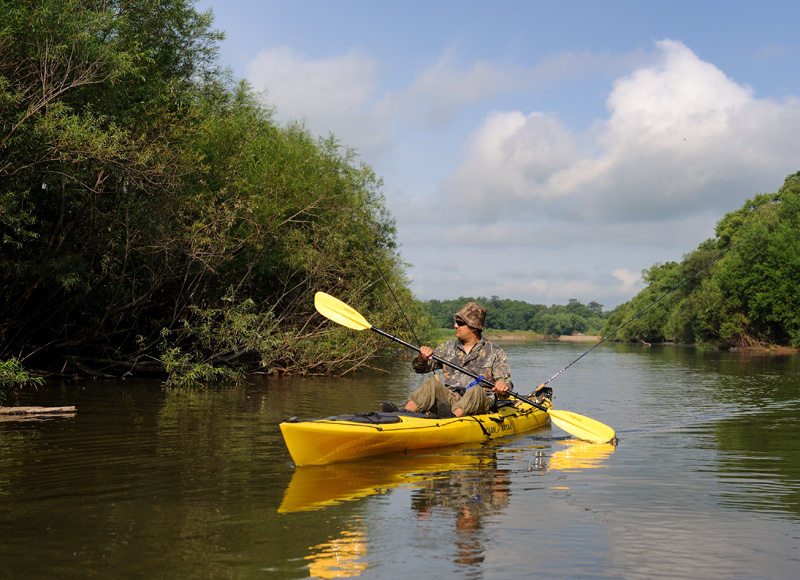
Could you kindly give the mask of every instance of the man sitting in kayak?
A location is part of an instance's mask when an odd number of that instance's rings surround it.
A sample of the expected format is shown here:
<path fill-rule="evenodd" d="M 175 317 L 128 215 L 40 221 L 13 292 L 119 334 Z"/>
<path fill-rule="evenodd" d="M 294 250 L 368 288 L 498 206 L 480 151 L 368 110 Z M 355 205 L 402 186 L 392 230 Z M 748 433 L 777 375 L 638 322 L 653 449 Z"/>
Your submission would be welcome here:
<path fill-rule="evenodd" d="M 404 407 L 407 411 L 424 413 L 435 409 L 439 418 L 458 417 L 465 415 L 483 414 L 489 412 L 497 394 L 501 395 L 513 388 L 510 378 L 510 368 L 504 351 L 498 345 L 480 336 L 484 327 L 486 311 L 481 305 L 469 301 L 455 316 L 456 340 L 447 341 L 434 349 L 422 345 L 418 356 L 412 361 L 412 366 L 417 373 L 428 373 L 443 368 L 443 384 L 435 375 L 424 382 L 410 396 Z M 492 391 L 487 391 L 469 376 L 433 359 L 431 354 L 473 372 L 494 384 Z M 393 403 L 384 403 L 384 412 L 397 410 Z"/>

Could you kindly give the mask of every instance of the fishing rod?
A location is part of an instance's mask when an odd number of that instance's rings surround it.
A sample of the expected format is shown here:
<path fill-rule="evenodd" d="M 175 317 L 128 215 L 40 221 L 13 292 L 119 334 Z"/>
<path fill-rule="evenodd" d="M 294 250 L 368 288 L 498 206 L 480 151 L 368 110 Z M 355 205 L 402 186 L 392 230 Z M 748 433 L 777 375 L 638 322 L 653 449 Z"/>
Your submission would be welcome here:
<path fill-rule="evenodd" d="M 664 299 L 673 292 L 721 259 L 731 251 L 752 236 L 756 232 L 752 232 L 734 244 L 718 256 L 668 290 L 660 297 L 628 320 L 612 332 L 606 336 L 595 345 L 559 371 L 549 379 L 537 387 L 532 393 L 528 395 L 530 397 L 584 357 L 590 353 L 625 327 Z"/>
<path fill-rule="evenodd" d="M 413 327 L 392 288 L 374 256 L 370 251 L 368 246 L 361 235 L 357 226 L 356 225 L 355 230 L 359 238 L 367 253 L 371 258 L 381 277 L 384 281 L 392 296 L 397 306 L 404 318 L 418 346 L 422 346 L 422 344 L 415 332 Z"/>

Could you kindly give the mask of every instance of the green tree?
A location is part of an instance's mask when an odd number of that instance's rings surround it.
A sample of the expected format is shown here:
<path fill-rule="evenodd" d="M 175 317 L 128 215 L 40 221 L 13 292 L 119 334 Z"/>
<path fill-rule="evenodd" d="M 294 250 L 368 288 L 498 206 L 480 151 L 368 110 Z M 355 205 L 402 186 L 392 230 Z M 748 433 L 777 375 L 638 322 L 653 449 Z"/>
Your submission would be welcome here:
<path fill-rule="evenodd" d="M 800 346 L 800 216 L 800 172 L 788 176 L 778 193 L 758 195 L 746 201 L 742 208 L 726 214 L 717 224 L 716 237 L 704 242 L 694 251 L 686 255 L 680 265 L 674 262 L 654 266 L 642 275 L 648 286 L 635 297 L 612 314 L 603 332 L 608 333 L 630 320 L 616 337 L 622 340 L 673 341 L 708 343 L 729 347 L 768 344 Z"/>
<path fill-rule="evenodd" d="M 198 13 L 189 0 L 137 0 L 99 3 L 82 0 L 42 0 L 34 3 L 3 1 L 0 6 L 0 218 L 3 246 L 0 264 L 0 356 L 18 353 L 36 367 L 101 375 L 169 370 L 176 382 L 241 376 L 241 370 L 304 372 L 342 371 L 365 363 L 386 344 L 378 338 L 336 329 L 313 310 L 313 292 L 326 290 L 369 314 L 376 324 L 400 335 L 408 329 L 385 284 L 390 284 L 413 324 L 424 331 L 429 320 L 410 292 L 395 241 L 395 226 L 381 193 L 381 180 L 333 137 L 318 140 L 301 124 L 277 125 L 262 98 L 217 65 L 219 34 L 211 28 L 211 13 Z"/>
<path fill-rule="evenodd" d="M 483 297 L 461 297 L 456 300 L 431 300 L 422 304 L 437 326 L 441 328 L 451 328 L 453 323 L 453 316 L 467 301 L 474 301 L 484 305 L 487 311 L 486 326 L 493 330 L 520 331 L 530 331 L 547 335 L 571 334 L 588 332 L 597 333 L 603 326 L 610 313 L 604 313 L 601 305 L 596 302 L 591 302 L 589 307 L 585 306 L 576 299 L 571 299 L 567 306 L 553 305 L 549 307 L 539 304 L 531 304 L 520 300 L 502 299 L 494 295 L 490 300 Z"/>
<path fill-rule="evenodd" d="M 731 239 L 740 238 L 742 244 L 721 263 L 714 280 L 706 289 L 707 301 L 718 305 L 718 311 L 714 313 L 704 310 L 701 319 L 709 336 L 729 345 L 744 345 L 759 343 L 800 345 L 800 253 L 800 172 L 789 176 L 777 194 L 757 196 L 736 213 L 737 217 L 743 215 L 739 229 Z M 721 235 L 727 235 L 729 222 L 720 222 Z"/>

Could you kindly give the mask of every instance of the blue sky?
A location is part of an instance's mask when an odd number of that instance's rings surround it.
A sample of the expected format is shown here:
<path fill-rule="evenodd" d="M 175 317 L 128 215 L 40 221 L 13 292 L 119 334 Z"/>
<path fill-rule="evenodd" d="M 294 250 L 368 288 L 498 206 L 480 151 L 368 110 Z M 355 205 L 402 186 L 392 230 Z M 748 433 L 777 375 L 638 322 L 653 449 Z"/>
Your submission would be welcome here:
<path fill-rule="evenodd" d="M 797 33 L 800 3 L 790 2 L 504 1 L 325 1 L 203 0 L 196 7 L 213 9 L 216 27 L 226 33 L 221 61 L 263 93 L 280 121 L 302 120 L 315 135 L 333 134 L 382 176 L 388 206 L 397 222 L 397 234 L 413 291 L 422 300 L 494 295 L 548 305 L 597 301 L 610 310 L 642 289 L 641 271 L 657 263 L 677 261 L 712 235 L 717 221 L 758 193 L 777 191 L 787 175 L 800 170 L 800 44 Z"/>

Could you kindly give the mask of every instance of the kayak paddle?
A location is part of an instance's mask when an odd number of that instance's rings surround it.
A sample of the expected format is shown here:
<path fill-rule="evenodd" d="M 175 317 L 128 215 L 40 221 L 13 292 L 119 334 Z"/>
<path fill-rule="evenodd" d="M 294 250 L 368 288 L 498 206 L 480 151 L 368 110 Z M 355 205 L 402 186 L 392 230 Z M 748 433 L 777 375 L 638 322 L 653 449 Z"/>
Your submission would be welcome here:
<path fill-rule="evenodd" d="M 550 409 L 525 397 L 509 391 L 506 394 L 548 413 L 552 421 L 560 428 L 578 438 L 596 443 L 605 443 L 615 439 L 615 432 L 611 427 L 590 418 L 568 411 Z M 345 303 L 323 292 L 316 292 L 315 297 L 315 307 L 319 313 L 331 320 L 348 328 L 356 330 L 371 330 L 418 352 L 420 348 L 371 325 L 361 314 Z M 494 386 L 491 382 L 476 374 L 471 371 L 433 355 L 433 359 L 443 364 L 451 367 L 475 379 L 491 388 Z"/>

